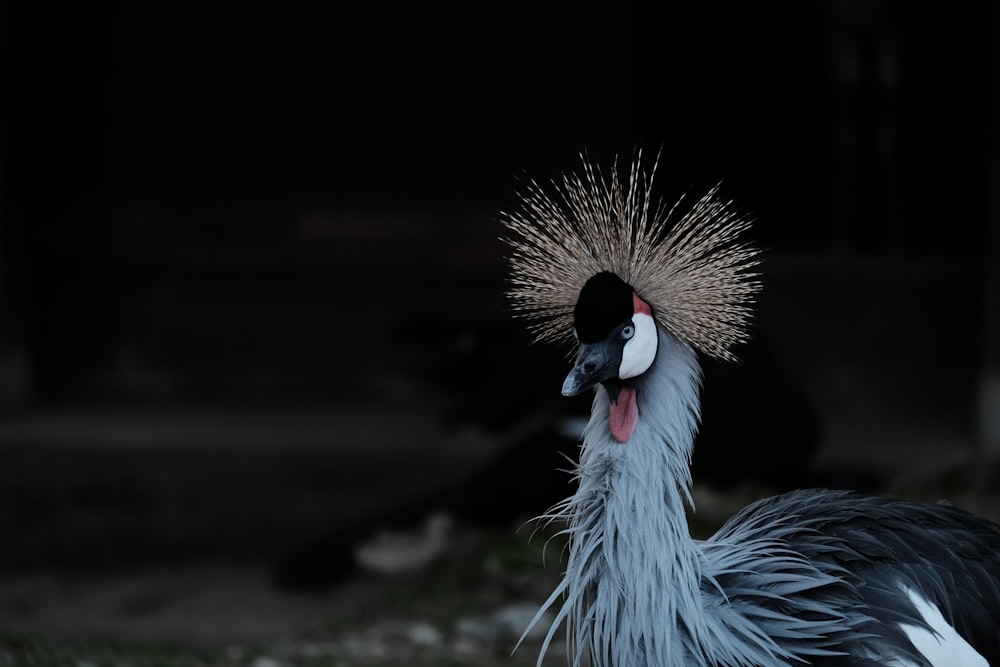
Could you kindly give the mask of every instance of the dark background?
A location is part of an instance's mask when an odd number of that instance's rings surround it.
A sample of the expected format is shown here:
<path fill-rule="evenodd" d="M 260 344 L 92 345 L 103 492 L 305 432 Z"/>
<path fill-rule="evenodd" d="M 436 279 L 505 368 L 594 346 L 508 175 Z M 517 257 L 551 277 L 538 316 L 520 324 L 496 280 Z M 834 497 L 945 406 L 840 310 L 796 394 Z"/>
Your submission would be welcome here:
<path fill-rule="evenodd" d="M 127 350 L 139 363 L 221 391 L 240 391 L 242 375 L 263 373 L 262 382 L 314 383 L 329 388 L 341 383 L 342 331 L 366 317 L 349 306 L 360 292 L 390 311 L 397 306 L 391 295 L 438 272 L 448 239 L 496 236 L 495 212 L 510 205 L 519 176 L 547 179 L 576 166 L 580 150 L 605 163 L 615 154 L 663 151 L 660 179 L 668 199 L 724 180 L 727 192 L 759 217 L 759 241 L 770 249 L 890 253 L 909 256 L 948 253 L 981 263 L 986 233 L 991 106 L 994 17 L 986 4 L 820 2 L 816 3 L 694 3 L 658 8 L 634 2 L 602 10 L 503 2 L 465 13 L 402 5 L 340 6 L 334 3 L 194 7 L 156 2 L 97 7 L 55 2 L 7 2 L 4 7 L 3 344 L 25 348 L 30 368 L 30 397 L 39 400 L 85 392 L 71 380 L 98 372 Z M 386 241 L 349 250 L 358 235 Z M 412 241 L 397 249 L 393 223 Z M 453 266 L 445 283 L 465 280 Z"/>
<path fill-rule="evenodd" d="M 290 2 L 262 4 L 7 2 L 2 3 L 0 244 L 0 429 L 9 525 L 38 535 L 4 556 L 16 564 L 78 559 L 72 540 L 103 540 L 102 559 L 149 549 L 196 553 L 241 520 L 258 528 L 236 551 L 270 554 L 289 532 L 305 539 L 362 507 L 374 511 L 408 490 L 431 490 L 446 470 L 457 477 L 487 457 L 455 446 L 463 427 L 507 435 L 538 392 L 557 403 L 561 352 L 526 347 L 502 300 L 503 263 L 498 216 L 529 177 L 544 181 L 577 168 L 582 150 L 600 163 L 661 152 L 658 182 L 667 201 L 717 184 L 757 221 L 755 239 L 767 252 L 756 340 L 782 380 L 823 427 L 803 446 L 827 464 L 878 460 L 885 470 L 978 444 L 975 403 L 995 342 L 997 215 L 997 11 L 990 3 L 879 2 L 671 3 L 494 3 L 449 9 L 412 4 Z M 160 496 L 182 500 L 167 516 L 179 524 L 157 534 Z M 72 538 L 41 535 L 39 526 L 77 527 Z M 266 511 L 253 503 L 257 485 L 273 485 Z M 122 507 L 142 516 L 107 527 Z M 879 446 L 913 437 L 918 450 Z M 523 467 L 559 465 L 528 458 Z"/>

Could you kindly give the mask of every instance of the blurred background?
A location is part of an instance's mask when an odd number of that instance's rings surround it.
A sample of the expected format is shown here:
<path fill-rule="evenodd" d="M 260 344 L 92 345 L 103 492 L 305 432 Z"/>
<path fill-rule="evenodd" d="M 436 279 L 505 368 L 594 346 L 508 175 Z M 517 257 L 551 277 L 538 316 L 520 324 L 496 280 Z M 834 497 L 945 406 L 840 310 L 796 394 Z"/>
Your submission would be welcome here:
<path fill-rule="evenodd" d="M 714 185 L 757 220 L 753 239 L 765 250 L 758 320 L 738 367 L 706 363 L 704 424 L 694 466 L 706 526 L 759 494 L 811 484 L 958 501 L 997 518 L 992 452 L 1000 451 L 1000 14 L 990 3 L 851 1 L 740 3 L 494 3 L 467 8 L 385 3 L 87 3 L 3 0 L 0 13 L 0 645 L 14 664 L 42 644 L 69 642 L 66 653 L 114 660 L 84 642 L 163 642 L 227 648 L 225 663 L 309 663 L 304 649 L 273 650 L 274 642 L 311 636 L 341 661 L 344 632 L 377 643 L 395 662 L 505 659 L 513 642 L 480 615 L 543 601 L 546 588 L 523 574 L 541 561 L 519 525 L 571 491 L 565 469 L 586 403 L 559 397 L 567 351 L 531 345 L 503 299 L 504 267 L 499 217 L 531 178 L 544 182 L 578 168 L 582 151 L 599 164 L 628 163 L 640 147 L 666 201 L 693 200 Z M 358 649 L 351 665 L 378 661 L 371 647 Z M 434 595 L 451 585 L 463 593 L 443 601 Z M 559 575 L 552 557 L 543 577 Z"/>

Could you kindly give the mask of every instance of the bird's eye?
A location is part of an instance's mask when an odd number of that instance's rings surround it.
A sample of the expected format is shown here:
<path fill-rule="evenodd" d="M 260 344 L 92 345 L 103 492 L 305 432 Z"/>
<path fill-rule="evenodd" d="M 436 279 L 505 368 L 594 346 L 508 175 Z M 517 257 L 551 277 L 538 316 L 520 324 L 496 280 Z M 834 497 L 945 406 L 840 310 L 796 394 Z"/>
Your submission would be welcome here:
<path fill-rule="evenodd" d="M 628 340 L 632 338 L 635 332 L 634 326 L 630 324 L 623 326 L 620 333 L 622 340 Z"/>

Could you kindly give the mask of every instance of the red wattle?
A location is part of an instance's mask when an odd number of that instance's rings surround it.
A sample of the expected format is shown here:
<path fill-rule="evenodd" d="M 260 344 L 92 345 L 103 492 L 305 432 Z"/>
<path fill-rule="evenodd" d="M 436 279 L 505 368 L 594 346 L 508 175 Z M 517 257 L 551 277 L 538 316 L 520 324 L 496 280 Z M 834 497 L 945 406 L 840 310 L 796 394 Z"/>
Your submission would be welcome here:
<path fill-rule="evenodd" d="M 638 417 L 635 389 L 631 387 L 623 386 L 619 392 L 617 400 L 610 405 L 609 424 L 612 435 L 618 442 L 625 443 L 630 439 L 637 425 Z"/>

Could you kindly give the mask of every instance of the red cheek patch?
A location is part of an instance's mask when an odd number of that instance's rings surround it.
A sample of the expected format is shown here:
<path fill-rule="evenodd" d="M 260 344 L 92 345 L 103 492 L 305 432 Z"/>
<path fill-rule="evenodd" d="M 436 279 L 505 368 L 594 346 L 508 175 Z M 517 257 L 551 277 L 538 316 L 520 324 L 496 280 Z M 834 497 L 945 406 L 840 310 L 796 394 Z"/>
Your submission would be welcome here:
<path fill-rule="evenodd" d="M 623 443 L 627 442 L 633 434 L 637 424 L 638 416 L 635 388 L 627 386 L 621 386 L 617 400 L 610 405 L 609 424 L 612 435 L 618 442 Z"/>

